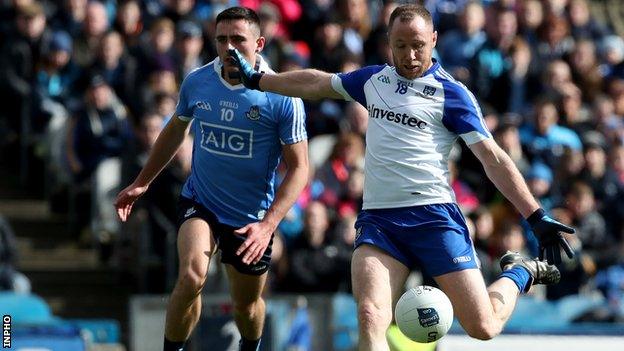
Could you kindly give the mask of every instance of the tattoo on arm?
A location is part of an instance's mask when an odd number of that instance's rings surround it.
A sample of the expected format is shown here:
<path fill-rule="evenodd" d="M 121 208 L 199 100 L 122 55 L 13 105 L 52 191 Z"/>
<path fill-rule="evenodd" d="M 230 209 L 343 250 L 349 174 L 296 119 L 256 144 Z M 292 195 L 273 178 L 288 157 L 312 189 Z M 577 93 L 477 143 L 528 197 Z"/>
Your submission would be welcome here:
<path fill-rule="evenodd" d="M 505 303 L 504 298 L 502 294 L 498 292 L 493 291 L 488 293 L 491 299 L 492 298 L 499 300 L 504 306 Z"/>

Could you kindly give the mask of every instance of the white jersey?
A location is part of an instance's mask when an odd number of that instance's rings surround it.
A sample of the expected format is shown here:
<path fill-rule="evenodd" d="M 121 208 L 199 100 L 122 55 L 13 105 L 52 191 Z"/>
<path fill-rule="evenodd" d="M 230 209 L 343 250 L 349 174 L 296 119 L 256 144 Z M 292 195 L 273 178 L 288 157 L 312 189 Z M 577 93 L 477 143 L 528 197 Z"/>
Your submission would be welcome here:
<path fill-rule="evenodd" d="M 458 135 L 469 145 L 490 138 L 491 134 L 486 127 L 479 107 L 472 93 L 462 84 L 455 80 L 435 62 L 420 78 L 409 80 L 399 75 L 394 67 L 386 65 L 365 67 L 356 71 L 332 76 L 332 87 L 347 100 L 355 100 L 367 108 L 369 113 L 369 121 L 366 135 L 365 180 L 363 209 L 395 208 L 431 204 L 455 202 L 455 197 L 449 183 L 448 156 Z"/>

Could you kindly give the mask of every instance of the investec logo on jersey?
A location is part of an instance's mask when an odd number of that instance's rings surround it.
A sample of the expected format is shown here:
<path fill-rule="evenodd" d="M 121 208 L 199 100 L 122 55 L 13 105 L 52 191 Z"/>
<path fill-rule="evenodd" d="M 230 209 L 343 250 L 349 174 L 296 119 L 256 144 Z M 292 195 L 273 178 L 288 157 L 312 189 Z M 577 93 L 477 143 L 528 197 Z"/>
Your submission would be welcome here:
<path fill-rule="evenodd" d="M 404 113 L 390 111 L 376 107 L 374 103 L 368 106 L 369 116 L 370 118 L 383 119 L 399 124 L 406 125 L 411 127 L 415 127 L 421 129 L 425 129 L 427 123 L 415 117 L 410 116 Z"/>
<path fill-rule="evenodd" d="M 200 128 L 202 133 L 201 146 L 204 149 L 212 153 L 234 157 L 243 158 L 252 158 L 252 152 L 253 132 L 250 130 L 246 130 L 209 123 L 204 122 L 200 122 Z"/>

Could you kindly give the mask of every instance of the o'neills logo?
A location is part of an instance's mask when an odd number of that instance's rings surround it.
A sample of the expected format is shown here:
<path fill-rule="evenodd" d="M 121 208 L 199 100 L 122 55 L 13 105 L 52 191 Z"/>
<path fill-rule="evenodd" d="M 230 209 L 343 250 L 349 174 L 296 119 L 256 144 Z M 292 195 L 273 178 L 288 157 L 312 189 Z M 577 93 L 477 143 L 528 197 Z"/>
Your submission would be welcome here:
<path fill-rule="evenodd" d="M 410 116 L 404 113 L 389 111 L 377 107 L 373 104 L 368 106 L 369 116 L 370 118 L 383 119 L 399 124 L 406 125 L 411 127 L 415 127 L 421 129 L 425 129 L 427 123 L 415 117 Z"/>

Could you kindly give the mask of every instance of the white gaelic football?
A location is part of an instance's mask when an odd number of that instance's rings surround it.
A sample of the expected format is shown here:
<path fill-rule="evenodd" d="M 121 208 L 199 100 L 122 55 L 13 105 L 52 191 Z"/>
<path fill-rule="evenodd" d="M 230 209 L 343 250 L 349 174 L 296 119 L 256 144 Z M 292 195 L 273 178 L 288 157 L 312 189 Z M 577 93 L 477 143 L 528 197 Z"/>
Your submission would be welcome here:
<path fill-rule="evenodd" d="M 440 290 L 434 287 L 428 286 L 418 286 L 418 287 L 410 289 L 403 294 L 397 303 L 395 309 L 395 317 L 396 323 L 403 334 L 412 340 L 421 343 L 428 343 L 433 342 L 443 337 L 448 331 L 453 321 L 453 309 L 449 298 Z"/>

